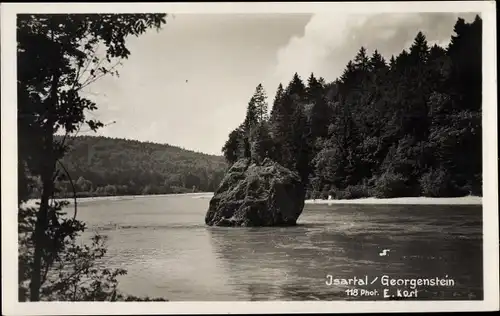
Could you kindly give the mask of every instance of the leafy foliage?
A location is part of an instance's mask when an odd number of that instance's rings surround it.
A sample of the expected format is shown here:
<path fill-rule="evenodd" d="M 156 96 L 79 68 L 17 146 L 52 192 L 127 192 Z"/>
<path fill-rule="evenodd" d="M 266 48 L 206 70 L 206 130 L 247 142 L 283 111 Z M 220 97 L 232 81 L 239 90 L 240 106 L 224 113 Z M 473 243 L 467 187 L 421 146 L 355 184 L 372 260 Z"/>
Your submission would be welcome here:
<path fill-rule="evenodd" d="M 117 301 L 132 300 L 136 301 L 153 300 L 165 300 L 158 298 L 137 298 L 133 296 L 128 296 L 118 292 L 118 277 L 127 273 L 124 269 L 108 269 L 105 264 L 106 246 L 106 237 L 96 234 L 91 238 L 90 244 L 78 244 L 78 236 L 86 230 L 85 224 L 68 215 L 60 210 L 69 203 L 54 201 L 49 210 L 59 221 L 51 221 L 43 240 L 42 275 L 41 299 L 45 301 Z M 31 271 L 30 267 L 33 263 L 33 241 L 31 237 L 35 227 L 37 208 L 21 208 L 18 216 L 19 232 L 19 301 L 27 301 L 29 292 L 28 287 Z"/>
<path fill-rule="evenodd" d="M 95 262 L 103 257 L 105 249 L 97 236 L 92 245 L 84 247 L 77 246 L 74 239 L 85 230 L 85 225 L 74 217 L 68 219 L 61 211 L 62 204 L 53 200 L 57 192 L 56 183 L 71 175 L 61 161 L 67 150 L 66 138 L 78 132 L 84 124 L 94 131 L 104 125 L 100 122 L 88 119 L 86 113 L 97 109 L 97 105 L 81 95 L 81 90 L 106 75 L 119 76 L 116 67 L 131 54 L 126 45 L 126 37 L 139 36 L 151 28 L 159 29 L 165 22 L 166 14 L 46 14 L 35 15 L 17 15 L 18 125 L 19 208 L 20 255 L 19 260 L 19 296 L 21 300 L 95 300 L 116 299 L 116 277 L 125 272 L 120 270 L 94 269 Z M 40 200 L 38 208 L 23 208 L 21 204 L 34 189 L 38 190 Z M 64 133 L 64 137 L 55 137 L 57 132 Z M 82 179 L 80 185 L 89 185 Z M 71 180 L 72 192 L 76 193 Z"/>

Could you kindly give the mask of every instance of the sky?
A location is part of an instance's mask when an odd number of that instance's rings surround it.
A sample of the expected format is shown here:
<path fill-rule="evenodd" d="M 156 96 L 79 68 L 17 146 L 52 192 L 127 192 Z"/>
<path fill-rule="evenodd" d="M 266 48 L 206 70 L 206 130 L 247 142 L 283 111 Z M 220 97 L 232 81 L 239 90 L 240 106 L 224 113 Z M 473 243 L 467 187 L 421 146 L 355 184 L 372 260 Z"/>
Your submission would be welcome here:
<path fill-rule="evenodd" d="M 96 102 L 99 109 L 89 114 L 91 118 L 97 118 L 105 124 L 115 122 L 99 130 L 98 135 L 164 143 L 200 152 L 219 155 L 229 133 L 244 120 L 247 104 L 257 85 L 262 82 L 268 96 L 269 109 L 279 82 L 287 85 L 296 71 L 305 81 L 311 72 L 331 82 L 340 76 L 348 61 L 353 58 L 362 45 L 371 54 L 375 48 L 387 59 L 409 47 L 418 31 L 424 32 L 430 44 L 447 45 L 458 17 L 462 17 L 471 22 L 476 14 L 442 13 L 390 13 L 366 15 L 325 14 L 178 14 L 167 17 L 167 24 L 159 31 L 152 30 L 138 37 L 131 37 L 126 41 L 131 55 L 118 70 L 120 77 L 104 77 L 90 86 L 84 95 Z"/>

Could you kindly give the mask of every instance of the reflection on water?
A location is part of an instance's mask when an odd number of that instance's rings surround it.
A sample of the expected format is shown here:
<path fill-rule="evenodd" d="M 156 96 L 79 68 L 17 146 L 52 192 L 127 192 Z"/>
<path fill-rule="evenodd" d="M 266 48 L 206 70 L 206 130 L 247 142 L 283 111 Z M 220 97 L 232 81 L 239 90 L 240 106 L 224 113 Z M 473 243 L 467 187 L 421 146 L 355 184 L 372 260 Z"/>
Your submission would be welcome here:
<path fill-rule="evenodd" d="M 307 205 L 296 227 L 272 228 L 230 228 L 206 227 L 203 222 L 209 200 L 182 196 L 131 199 L 120 201 L 101 201 L 87 202 L 79 211 L 79 218 L 87 222 L 91 230 L 99 231 L 109 237 L 108 265 L 127 269 L 129 273 L 120 280 L 121 291 L 136 295 L 162 296 L 171 300 L 308 300 L 383 299 L 381 282 L 354 288 L 377 289 L 379 295 L 364 297 L 347 297 L 345 290 L 351 286 L 330 286 L 326 284 L 328 274 L 338 278 L 373 278 L 385 275 L 397 278 L 449 278 L 455 281 L 454 287 L 418 287 L 418 299 L 482 299 L 482 215 L 480 206 L 338 205 L 333 206 Z M 388 256 L 379 256 L 382 249 L 390 249 Z"/>

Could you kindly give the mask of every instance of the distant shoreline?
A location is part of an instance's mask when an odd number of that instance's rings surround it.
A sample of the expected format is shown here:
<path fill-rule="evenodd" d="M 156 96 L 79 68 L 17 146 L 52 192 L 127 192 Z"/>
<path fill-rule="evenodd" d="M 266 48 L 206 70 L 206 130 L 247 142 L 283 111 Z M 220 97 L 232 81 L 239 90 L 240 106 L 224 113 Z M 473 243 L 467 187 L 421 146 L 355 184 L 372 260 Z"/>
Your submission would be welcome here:
<path fill-rule="evenodd" d="M 387 198 L 377 199 L 379 198 L 366 198 L 347 200 L 314 200 L 310 199 L 305 201 L 306 204 L 326 204 L 330 205 L 337 204 L 363 204 L 367 205 L 374 204 L 405 205 L 482 205 L 482 197 L 478 196 L 467 196 L 463 197 L 440 197 L 436 198 L 426 197 L 409 197 Z"/>
<path fill-rule="evenodd" d="M 482 197 L 478 196 L 467 196 L 463 197 L 439 197 L 435 198 L 427 197 L 409 197 L 387 198 L 380 199 L 376 198 L 366 198 L 347 200 L 337 200 L 311 199 L 305 200 L 305 204 L 324 204 L 328 205 L 341 204 L 352 204 L 365 205 L 376 204 L 381 205 L 385 204 L 390 205 L 482 205 Z M 179 193 L 148 195 L 131 195 L 111 196 L 85 197 L 77 198 L 77 203 L 106 200 L 110 201 L 117 200 L 115 201 L 140 198 L 177 196 L 192 196 L 193 198 L 204 199 L 208 199 L 212 197 L 214 193 L 208 192 L 197 192 L 195 193 Z M 34 206 L 38 199 L 32 199 L 25 203 L 24 206 Z M 72 204 L 74 200 L 73 198 L 63 198 L 58 200 L 63 201 L 67 201 Z"/>
<path fill-rule="evenodd" d="M 201 195 L 201 196 L 205 195 L 212 196 L 214 193 L 206 192 L 190 192 L 188 193 L 177 193 L 161 194 L 139 195 L 126 195 L 106 196 L 84 197 L 77 197 L 77 203 L 86 202 L 106 200 L 111 201 L 116 200 L 116 201 L 133 199 L 140 198 L 156 197 L 177 196 L 197 196 Z M 23 206 L 35 206 L 35 203 L 41 199 L 29 199 Z M 74 198 L 56 198 L 57 201 L 66 201 L 73 205 Z"/>

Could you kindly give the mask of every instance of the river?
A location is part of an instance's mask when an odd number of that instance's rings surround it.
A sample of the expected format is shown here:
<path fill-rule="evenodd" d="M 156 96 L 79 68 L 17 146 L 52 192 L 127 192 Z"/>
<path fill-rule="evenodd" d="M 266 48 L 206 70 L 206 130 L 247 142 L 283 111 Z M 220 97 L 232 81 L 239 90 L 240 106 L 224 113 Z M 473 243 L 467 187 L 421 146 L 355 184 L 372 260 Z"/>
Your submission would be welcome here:
<path fill-rule="evenodd" d="M 169 196 L 127 197 L 109 200 L 105 199 L 88 200 L 78 203 L 78 219 L 85 221 L 89 229 L 84 238 L 95 231 L 108 236 L 108 250 L 106 261 L 107 267 L 127 269 L 129 274 L 121 277 L 119 289 L 125 293 L 139 296 L 162 297 L 173 301 L 317 300 L 384 300 L 384 293 L 397 296 L 397 290 L 411 290 L 408 284 L 392 286 L 381 283 L 384 278 L 433 280 L 437 277 L 448 281 L 446 286 L 433 287 L 424 285 L 416 287 L 418 299 L 470 300 L 483 298 L 482 205 L 333 205 L 307 204 L 296 226 L 283 228 L 217 228 L 204 226 L 204 218 L 209 199 L 200 195 L 174 195 Z M 342 279 L 357 283 L 343 286 Z M 370 280 L 368 285 L 359 284 L 360 280 Z M 339 284 L 330 284 L 335 278 Z M 349 288 L 359 291 L 345 292 Z"/>

